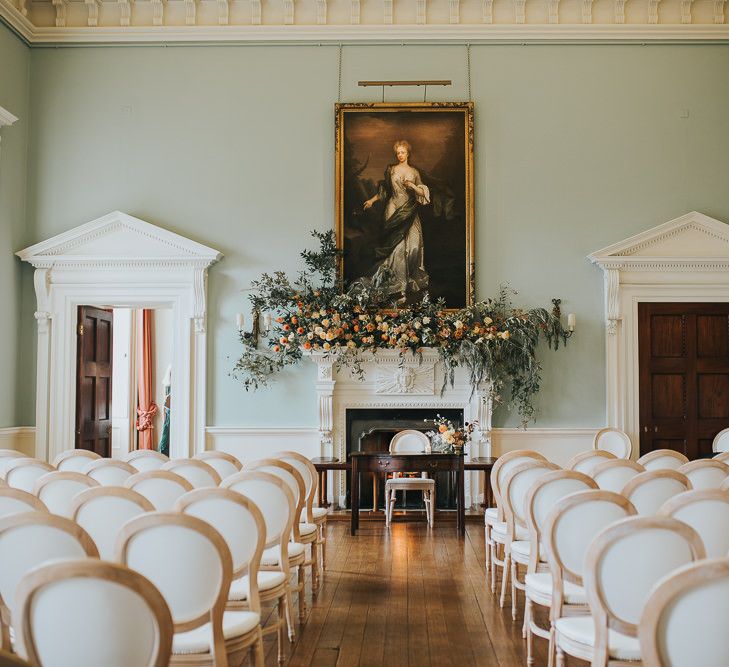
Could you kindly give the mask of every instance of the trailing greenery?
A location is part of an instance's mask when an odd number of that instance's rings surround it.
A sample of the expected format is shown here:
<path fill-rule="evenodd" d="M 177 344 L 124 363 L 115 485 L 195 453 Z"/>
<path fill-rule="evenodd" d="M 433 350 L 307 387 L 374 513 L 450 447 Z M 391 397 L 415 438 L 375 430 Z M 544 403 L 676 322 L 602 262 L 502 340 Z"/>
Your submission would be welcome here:
<path fill-rule="evenodd" d="M 247 390 L 266 386 L 272 375 L 286 367 L 299 362 L 308 351 L 315 350 L 335 355 L 336 367 L 348 366 L 361 376 L 362 352 L 376 353 L 378 349 L 399 349 L 402 356 L 408 353 L 419 355 L 425 347 L 437 348 L 445 369 L 443 390 L 453 382 L 457 366 L 467 367 L 472 388 L 489 381 L 491 397 L 498 403 L 506 386 L 510 391 L 509 407 L 516 407 L 524 426 L 535 417 L 534 398 L 540 389 L 542 368 L 537 358 L 537 349 L 541 339 L 554 351 L 567 342 L 569 334 L 561 325 L 556 304 L 554 313 L 542 308 L 526 310 L 515 307 L 512 302 L 513 291 L 502 285 L 497 296 L 456 311 L 446 311 L 443 301 L 432 301 L 426 296 L 420 303 L 395 312 L 378 286 L 364 286 L 360 283 L 343 292 L 339 270 L 341 252 L 336 246 L 334 232 L 314 232 L 313 236 L 319 241 L 319 250 L 306 250 L 301 253 L 305 268 L 292 280 L 283 272 L 265 273 L 253 283 L 254 293 L 250 298 L 255 309 L 275 314 L 275 321 L 261 350 L 255 345 L 252 333 L 241 333 L 243 351 L 233 370 L 233 376 L 241 380 Z"/>

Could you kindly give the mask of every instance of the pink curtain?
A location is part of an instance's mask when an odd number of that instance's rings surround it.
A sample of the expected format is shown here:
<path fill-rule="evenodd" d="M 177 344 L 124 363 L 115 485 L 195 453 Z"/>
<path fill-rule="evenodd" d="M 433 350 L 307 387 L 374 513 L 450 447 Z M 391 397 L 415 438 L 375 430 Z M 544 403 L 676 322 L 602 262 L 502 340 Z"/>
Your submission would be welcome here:
<path fill-rule="evenodd" d="M 138 433 L 138 449 L 155 449 L 154 440 L 154 426 L 153 419 L 159 409 L 154 400 L 153 369 L 154 368 L 153 351 L 152 324 L 153 311 L 148 309 L 136 311 L 137 330 L 136 343 L 136 352 L 138 371 L 138 397 L 136 426 Z"/>

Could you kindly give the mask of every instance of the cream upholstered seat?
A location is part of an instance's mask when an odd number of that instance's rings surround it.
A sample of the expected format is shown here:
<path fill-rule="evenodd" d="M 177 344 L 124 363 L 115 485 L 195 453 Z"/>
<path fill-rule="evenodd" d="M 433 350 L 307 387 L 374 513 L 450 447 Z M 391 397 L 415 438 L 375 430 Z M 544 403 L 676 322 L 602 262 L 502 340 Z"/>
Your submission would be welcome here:
<path fill-rule="evenodd" d="M 725 452 L 729 451 L 729 428 L 725 428 L 718 433 L 714 438 L 712 444 L 712 452 Z"/>
<path fill-rule="evenodd" d="M 428 524 L 432 527 L 434 523 L 435 501 L 435 480 L 429 478 L 424 473 L 418 478 L 408 478 L 396 473 L 392 478 L 387 479 L 385 486 L 385 501 L 386 525 L 390 526 L 392 519 L 392 514 L 397 498 L 397 491 L 419 491 L 423 493 L 423 500 L 425 504 Z M 412 453 L 417 454 L 425 452 L 429 442 L 428 436 L 420 431 L 412 429 L 407 429 L 397 433 L 391 440 L 389 447 L 390 453 Z"/>
<path fill-rule="evenodd" d="M 565 665 L 564 653 L 592 662 L 593 667 L 608 665 L 611 660 L 639 661 L 641 657 L 637 640 L 638 622 L 651 589 L 661 578 L 676 568 L 704 557 L 705 553 L 700 537 L 690 526 L 671 518 L 654 516 L 648 517 L 633 516 L 615 522 L 607 527 L 594 538 L 586 553 L 584 581 L 592 616 L 591 620 L 558 619 L 555 624 L 558 667 Z M 624 567 L 628 561 L 632 567 Z"/>
<path fill-rule="evenodd" d="M 511 596 L 512 618 L 516 621 L 517 605 L 517 590 L 524 590 L 524 582 L 518 578 L 518 565 L 528 566 L 531 551 L 525 513 L 525 500 L 531 486 L 545 474 L 560 469 L 554 464 L 543 461 L 532 460 L 521 464 L 510 471 L 503 481 L 501 497 L 506 520 L 507 538 L 505 542 L 504 567 L 500 600 L 500 607 L 504 604 L 507 580 L 511 580 Z M 521 536 L 516 528 L 521 528 Z M 527 539 L 522 539 L 525 532 Z"/>
<path fill-rule="evenodd" d="M 537 452 L 529 450 L 514 450 L 498 457 L 491 470 L 490 483 L 492 491 L 497 507 L 487 509 L 485 515 L 485 542 L 487 555 L 486 559 L 487 563 L 486 568 L 487 578 L 490 572 L 490 586 L 493 593 L 496 589 L 496 567 L 501 567 L 503 572 L 504 561 L 498 557 L 499 548 L 505 549 L 505 544 L 508 537 L 503 506 L 501 498 L 500 485 L 511 470 L 523 463 L 534 461 L 546 461 L 545 457 Z M 520 530 L 517 526 L 517 539 L 528 539 L 528 531 Z M 496 509 L 496 518 L 492 511 Z"/>
<path fill-rule="evenodd" d="M 0 488 L 0 518 L 11 515 L 26 512 L 40 511 L 47 512 L 46 506 L 34 495 L 25 491 L 5 486 Z"/>
<path fill-rule="evenodd" d="M 625 486 L 621 493 L 628 498 L 635 507 L 639 515 L 652 515 L 657 513 L 660 508 L 667 500 L 692 488 L 691 483 L 687 477 L 675 470 L 667 469 L 659 469 L 640 473 L 632 478 Z"/>
<path fill-rule="evenodd" d="M 278 653 L 279 661 L 283 659 L 284 628 L 288 627 L 289 640 L 293 641 L 295 636 L 292 615 L 289 550 L 293 544 L 289 542 L 295 515 L 294 495 L 287 483 L 281 478 L 270 473 L 255 470 L 240 472 L 223 480 L 221 488 L 226 488 L 241 494 L 255 502 L 263 514 L 266 530 L 265 549 L 261 557 L 261 565 L 265 564 L 265 553 L 275 549 L 276 553 L 269 560 L 275 560 L 273 571 L 259 571 L 258 581 L 260 598 L 262 602 L 276 601 L 278 615 L 277 622 L 264 628 L 264 635 L 275 631 L 278 635 Z M 227 606 L 235 608 L 237 606 L 245 607 L 247 597 L 241 597 L 241 589 L 247 590 L 247 584 L 239 579 L 232 583 Z M 272 584 L 273 579 L 265 580 L 268 575 L 281 575 L 281 584 Z"/>
<path fill-rule="evenodd" d="M 168 457 L 154 450 L 141 449 L 132 451 L 123 457 L 123 460 L 131 465 L 138 471 L 142 472 L 160 469 L 163 465 L 169 461 Z"/>
<path fill-rule="evenodd" d="M 644 467 L 631 460 L 617 459 L 598 464 L 593 470 L 591 475 L 601 489 L 620 493 L 627 483 L 635 476 L 645 471 Z"/>
<path fill-rule="evenodd" d="M 175 459 L 169 461 L 162 466 L 160 470 L 172 472 L 186 479 L 191 484 L 193 488 L 202 488 L 217 487 L 221 481 L 220 474 L 209 464 L 197 459 Z"/>
<path fill-rule="evenodd" d="M 53 464 L 54 468 L 60 471 L 66 471 L 82 473 L 85 469 L 91 461 L 99 460 L 103 457 L 93 451 L 82 449 L 71 449 L 61 453 L 54 459 Z"/>
<path fill-rule="evenodd" d="M 33 458 L 14 458 L 11 463 L 6 464 L 5 479 L 8 486 L 29 492 L 33 492 L 36 482 L 39 478 L 47 473 L 56 470 L 53 466 L 43 461 Z"/>
<path fill-rule="evenodd" d="M 252 651 L 257 667 L 264 665 L 258 598 L 252 593 L 249 611 L 225 611 L 233 571 L 232 556 L 224 539 L 210 524 L 196 517 L 179 513 L 153 512 L 135 518 L 126 523 L 120 533 L 116 548 L 117 560 L 142 574 L 158 588 L 170 610 L 175 631 L 170 665 L 199 665 L 214 666 L 241 663 L 247 653 Z M 251 555 L 254 570 L 260 549 Z"/>
<path fill-rule="evenodd" d="M 54 471 L 41 476 L 36 482 L 33 492 L 45 505 L 51 513 L 71 518 L 72 513 L 72 499 L 79 493 L 93 487 L 99 486 L 97 481 L 79 472 L 61 471 Z"/>
<path fill-rule="evenodd" d="M 707 557 L 712 558 L 729 555 L 729 490 L 709 489 L 689 491 L 675 496 L 670 499 L 659 509 L 658 514 L 680 520 L 694 528 L 701 538 L 705 548 Z"/>
<path fill-rule="evenodd" d="M 564 469 L 580 472 L 591 476 L 595 467 L 609 460 L 614 460 L 618 457 L 607 451 L 594 449 L 585 452 L 581 452 L 568 461 Z"/>
<path fill-rule="evenodd" d="M 694 490 L 698 490 L 716 488 L 720 488 L 729 475 L 729 465 L 721 461 L 713 459 L 692 461 L 680 467 L 679 471 L 688 477 Z"/>
<path fill-rule="evenodd" d="M 123 525 L 131 519 L 155 509 L 149 500 L 135 491 L 126 488 L 98 486 L 81 492 L 73 498 L 71 506 L 71 518 L 86 530 L 96 544 L 101 558 L 107 560 L 114 560 L 116 539 Z"/>
<path fill-rule="evenodd" d="M 177 499 L 185 493 L 192 490 L 192 484 L 184 478 L 172 472 L 164 470 L 149 470 L 144 472 L 140 472 L 128 478 L 124 483 L 125 487 L 133 490 L 139 493 L 150 501 L 157 511 L 168 511 L 172 509 Z"/>
<path fill-rule="evenodd" d="M 238 472 L 243 468 L 242 463 L 234 456 L 228 453 L 220 451 L 206 451 L 195 455 L 193 459 L 200 460 L 214 468 L 222 480 L 229 476 Z"/>
<path fill-rule="evenodd" d="M 17 585 L 24 575 L 36 567 L 49 561 L 61 559 L 98 558 L 98 551 L 89 535 L 76 523 L 66 518 L 46 512 L 37 511 L 17 514 L 0 519 L 0 621 L 14 620 Z M 9 628 L 2 624 L 2 648 L 8 650 L 10 646 Z"/>
<path fill-rule="evenodd" d="M 115 459 L 101 459 L 89 463 L 83 471 L 86 475 L 95 480 L 102 486 L 123 486 L 127 479 L 139 471 L 128 463 Z"/>
<path fill-rule="evenodd" d="M 531 485 L 523 505 L 529 534 L 529 557 L 527 571 L 525 578 L 525 599 L 524 626 L 527 642 L 527 664 L 533 664 L 533 634 L 550 640 L 550 655 L 553 654 L 550 629 L 546 629 L 538 625 L 534 619 L 533 604 L 549 608 L 552 602 L 553 582 L 551 573 L 542 569 L 547 559 L 546 550 L 543 543 L 543 531 L 547 515 L 557 501 L 570 494 L 598 488 L 593 479 L 582 473 L 569 470 L 556 470 L 544 474 Z M 568 605 L 586 605 L 585 591 L 581 586 L 563 580 L 563 600 Z M 522 543 L 516 542 L 512 544 L 512 551 L 515 545 Z"/>
<path fill-rule="evenodd" d="M 629 459 L 632 452 L 632 444 L 629 436 L 622 430 L 610 427 L 601 429 L 596 434 L 593 441 L 593 448 L 596 450 L 608 451 L 616 457 L 622 459 Z"/>
<path fill-rule="evenodd" d="M 704 667 L 722 667 L 729 662 L 729 634 L 726 627 L 726 620 L 729 616 L 729 558 L 723 557 L 690 564 L 673 571 L 657 583 L 646 603 L 639 623 L 638 632 L 644 665 L 700 665 Z"/>
<path fill-rule="evenodd" d="M 18 593 L 18 613 L 17 632 L 19 652 L 29 657 L 32 663 L 46 667 L 128 667 L 135 665 L 154 667 L 166 667 L 169 661 L 173 632 L 171 616 L 164 599 L 154 586 L 137 572 L 113 563 L 86 559 L 51 563 L 29 573 L 20 582 Z"/>
<path fill-rule="evenodd" d="M 639 458 L 637 462 L 642 465 L 648 471 L 666 469 L 678 470 L 681 466 L 689 461 L 687 457 L 683 454 L 674 450 L 666 449 L 659 449 L 647 453 Z"/>

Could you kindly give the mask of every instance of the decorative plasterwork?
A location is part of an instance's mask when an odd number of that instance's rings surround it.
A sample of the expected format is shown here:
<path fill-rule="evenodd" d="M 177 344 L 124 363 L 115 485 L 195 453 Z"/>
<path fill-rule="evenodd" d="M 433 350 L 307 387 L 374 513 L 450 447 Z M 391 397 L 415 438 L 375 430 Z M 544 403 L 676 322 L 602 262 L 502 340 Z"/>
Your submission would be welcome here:
<path fill-rule="evenodd" d="M 607 416 L 609 425 L 625 429 L 635 443 L 639 442 L 638 422 L 639 414 L 638 306 L 639 302 L 714 302 L 729 301 L 729 225 L 697 212 L 692 212 L 591 254 L 588 258 L 603 270 L 605 291 Z"/>
<path fill-rule="evenodd" d="M 171 309 L 173 318 L 172 367 L 176 403 L 181 408 L 171 413 L 172 451 L 173 456 L 187 456 L 204 448 L 206 388 L 206 353 L 207 269 L 222 257 L 218 251 L 126 214 L 117 211 L 18 252 L 20 258 L 35 267 L 34 283 L 37 302 L 35 317 L 38 329 L 36 415 L 37 435 L 36 451 L 38 457 L 49 458 L 74 445 L 76 346 L 76 320 L 78 305 L 116 306 Z"/>
<path fill-rule="evenodd" d="M 218 41 L 347 43 L 366 42 L 436 42 L 442 40 L 462 40 L 470 43 L 580 41 L 682 41 L 729 40 L 729 30 L 724 23 L 724 0 L 693 4 L 690 0 L 631 0 L 635 10 L 625 16 L 625 0 L 614 0 L 614 8 L 587 0 L 559 5 L 558 0 L 530 0 L 528 8 L 525 0 L 504 0 L 494 13 L 493 0 L 482 0 L 481 5 L 464 3 L 459 0 L 399 0 L 396 9 L 392 0 L 351 0 L 347 3 L 332 3 L 325 0 L 272 0 L 263 16 L 261 0 L 244 0 L 250 11 L 233 11 L 232 0 L 138 0 L 70 0 L 0 0 L 0 16 L 30 44 L 205 42 Z M 510 4 L 512 11 L 504 11 Z"/>

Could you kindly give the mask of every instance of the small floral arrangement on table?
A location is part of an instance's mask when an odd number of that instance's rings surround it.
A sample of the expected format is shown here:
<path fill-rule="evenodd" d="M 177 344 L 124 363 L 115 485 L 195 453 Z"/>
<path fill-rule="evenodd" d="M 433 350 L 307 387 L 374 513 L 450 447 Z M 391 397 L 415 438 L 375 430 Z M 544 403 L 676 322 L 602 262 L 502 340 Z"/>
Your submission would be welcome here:
<path fill-rule="evenodd" d="M 426 435 L 430 438 L 433 450 L 437 452 L 462 454 L 471 434 L 478 425 L 476 421 L 470 423 L 466 422 L 464 427 L 457 426 L 450 420 L 437 414 L 435 420 L 424 420 L 435 424 L 436 430 L 427 432 Z"/>

